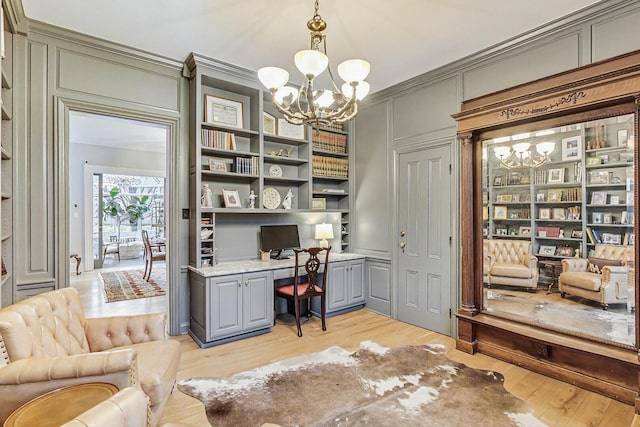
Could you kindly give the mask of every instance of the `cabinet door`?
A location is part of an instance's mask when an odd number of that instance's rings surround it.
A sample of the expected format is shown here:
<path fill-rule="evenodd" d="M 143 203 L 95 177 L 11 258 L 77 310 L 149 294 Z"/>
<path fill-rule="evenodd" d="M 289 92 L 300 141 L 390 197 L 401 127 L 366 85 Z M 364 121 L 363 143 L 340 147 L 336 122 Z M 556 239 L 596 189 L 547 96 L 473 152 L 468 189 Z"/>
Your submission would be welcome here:
<path fill-rule="evenodd" d="M 348 300 L 349 304 L 361 304 L 365 302 L 365 291 L 364 268 L 364 260 L 352 262 L 350 263 L 348 269 L 349 280 L 348 282 L 350 291 Z"/>
<path fill-rule="evenodd" d="M 274 318 L 274 285 L 272 272 L 258 272 L 243 275 L 243 299 L 242 303 L 243 309 L 243 331 L 271 326 Z"/>
<path fill-rule="evenodd" d="M 209 279 L 208 293 L 209 303 L 209 327 L 207 333 L 207 340 L 210 340 L 239 333 L 242 329 L 242 291 L 243 275 L 232 275 Z"/>
<path fill-rule="evenodd" d="M 347 269 L 348 265 L 346 262 L 335 262 L 328 265 L 329 274 L 327 278 L 327 311 L 330 311 L 344 307 L 348 304 L 348 283 L 347 279 L 348 271 Z"/>

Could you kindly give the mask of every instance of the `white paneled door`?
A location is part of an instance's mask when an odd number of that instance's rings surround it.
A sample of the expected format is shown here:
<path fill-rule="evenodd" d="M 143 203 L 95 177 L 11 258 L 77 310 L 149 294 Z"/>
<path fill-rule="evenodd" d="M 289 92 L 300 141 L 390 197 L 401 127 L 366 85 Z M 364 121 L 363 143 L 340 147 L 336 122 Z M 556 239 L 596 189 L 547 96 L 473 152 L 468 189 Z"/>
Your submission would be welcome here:
<path fill-rule="evenodd" d="M 450 310 L 451 306 L 451 230 L 451 177 L 450 166 L 451 160 L 450 145 L 399 154 L 399 178 L 398 183 L 399 205 L 398 240 L 399 244 L 398 271 L 399 272 L 397 310 L 399 320 L 447 335 L 451 334 Z"/>

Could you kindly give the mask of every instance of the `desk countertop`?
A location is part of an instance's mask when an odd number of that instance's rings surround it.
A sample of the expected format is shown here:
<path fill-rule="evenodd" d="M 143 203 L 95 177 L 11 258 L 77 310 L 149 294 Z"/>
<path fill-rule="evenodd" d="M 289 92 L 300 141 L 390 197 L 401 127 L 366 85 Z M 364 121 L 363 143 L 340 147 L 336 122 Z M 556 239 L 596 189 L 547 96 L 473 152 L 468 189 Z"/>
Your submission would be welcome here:
<path fill-rule="evenodd" d="M 295 266 L 295 257 L 291 256 L 288 260 L 275 260 L 263 261 L 259 259 L 254 259 L 239 261 L 222 262 L 214 266 L 198 268 L 191 266 L 187 266 L 190 271 L 205 277 L 211 277 L 245 273 L 259 271 L 292 268 Z M 329 257 L 329 262 L 335 262 L 352 260 L 365 258 L 365 255 L 353 253 L 331 253 Z"/>

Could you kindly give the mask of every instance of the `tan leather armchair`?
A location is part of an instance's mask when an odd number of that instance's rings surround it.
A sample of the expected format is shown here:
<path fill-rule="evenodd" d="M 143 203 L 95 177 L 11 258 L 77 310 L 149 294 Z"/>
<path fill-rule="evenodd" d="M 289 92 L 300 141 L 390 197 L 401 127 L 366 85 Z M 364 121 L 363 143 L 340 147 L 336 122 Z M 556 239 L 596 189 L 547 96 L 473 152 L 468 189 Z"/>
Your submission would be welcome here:
<path fill-rule="evenodd" d="M 602 266 L 600 274 L 588 271 L 589 260 L 581 258 L 568 258 L 562 260 L 563 272 L 559 275 L 558 286 L 562 297 L 572 295 L 599 302 L 603 309 L 607 309 L 609 304 L 626 304 L 627 292 L 628 268 L 626 264 L 633 259 L 633 247 L 606 245 L 596 245 L 593 258 L 617 261 L 621 261 L 623 265 Z"/>
<path fill-rule="evenodd" d="M 77 291 L 72 288 L 65 288 L 34 296 L 0 310 L 0 419 L 1 424 L 10 413 L 26 402 L 51 390 L 78 383 L 105 382 L 113 384 L 121 389 L 138 384 L 150 399 L 152 415 L 151 425 L 156 425 L 163 411 L 174 385 L 180 356 L 179 343 L 166 338 L 166 314 L 162 313 L 144 315 L 86 319 Z"/>
<path fill-rule="evenodd" d="M 487 239 L 484 243 L 483 265 L 485 282 L 488 286 L 495 285 L 502 285 L 523 287 L 535 290 L 537 287 L 539 272 L 538 271 L 538 260 L 532 253 L 532 246 L 531 241 L 527 240 L 504 239 Z"/>
<path fill-rule="evenodd" d="M 149 399 L 140 388 L 130 387 L 121 390 L 113 396 L 81 414 L 72 420 L 62 425 L 61 427 L 112 427 L 116 426 L 137 427 L 149 427 L 151 423 L 150 404 Z"/>

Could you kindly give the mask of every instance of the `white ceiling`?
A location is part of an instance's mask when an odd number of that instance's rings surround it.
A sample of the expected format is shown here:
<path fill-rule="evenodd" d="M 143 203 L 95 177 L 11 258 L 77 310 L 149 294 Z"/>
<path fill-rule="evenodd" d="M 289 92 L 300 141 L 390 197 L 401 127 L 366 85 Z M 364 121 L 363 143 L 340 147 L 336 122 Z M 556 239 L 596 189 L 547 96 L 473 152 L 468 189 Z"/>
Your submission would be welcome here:
<path fill-rule="evenodd" d="M 313 0 L 95 0 L 22 0 L 26 16 L 30 18 L 123 44 L 182 61 L 191 51 L 253 70 L 269 64 L 287 68 L 295 82 L 299 81 L 292 57 L 299 50 L 309 48 L 309 38 L 306 23 L 313 15 Z M 372 69 L 370 77 L 371 92 L 375 92 L 461 58 L 530 30 L 592 4 L 598 0 L 353 0 L 321 0 L 319 13 L 328 25 L 326 33 L 328 53 L 334 68 L 343 60 L 355 57 L 369 60 Z"/>

